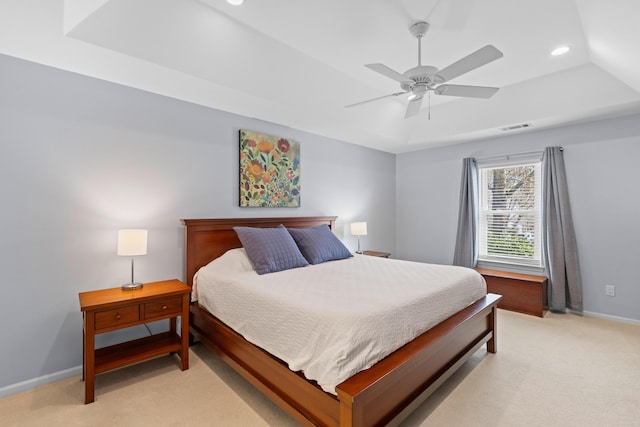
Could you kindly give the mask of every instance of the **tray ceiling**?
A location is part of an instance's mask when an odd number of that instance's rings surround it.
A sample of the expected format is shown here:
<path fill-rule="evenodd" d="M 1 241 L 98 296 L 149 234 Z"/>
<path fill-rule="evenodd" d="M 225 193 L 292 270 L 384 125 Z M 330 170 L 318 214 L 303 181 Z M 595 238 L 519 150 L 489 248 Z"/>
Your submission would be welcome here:
<path fill-rule="evenodd" d="M 640 2 L 629 0 L 537 0 L 335 0 L 313 1 L 287 0 L 246 0 L 242 6 L 231 6 L 223 0 L 33 0 L 0 5 L 0 52 L 199 104 L 394 153 L 505 135 L 503 129 L 527 122 L 530 126 L 507 132 L 516 133 L 640 112 L 640 57 L 636 53 L 640 32 L 634 18 L 640 15 Z M 504 57 L 459 77 L 449 83 L 500 87 L 491 99 L 471 99 L 431 95 L 415 118 L 404 119 L 407 101 L 404 95 L 345 109 L 345 105 L 400 91 L 398 83 L 366 68 L 364 64 L 380 62 L 402 73 L 417 65 L 417 43 L 407 28 L 416 20 L 427 20 L 431 27 L 422 40 L 422 64 L 442 68 L 489 43 L 504 52 Z M 555 57 L 549 53 L 559 45 L 570 45 L 570 53 Z"/>

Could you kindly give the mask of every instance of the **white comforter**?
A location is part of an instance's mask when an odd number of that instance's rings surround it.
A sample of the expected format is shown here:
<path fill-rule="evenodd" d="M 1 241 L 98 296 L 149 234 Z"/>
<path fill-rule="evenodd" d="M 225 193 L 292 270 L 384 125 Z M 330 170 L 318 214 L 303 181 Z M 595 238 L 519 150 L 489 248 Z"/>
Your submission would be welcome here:
<path fill-rule="evenodd" d="M 243 249 L 233 249 L 199 270 L 194 281 L 193 299 L 248 340 L 286 362 L 292 371 L 304 371 L 305 377 L 316 381 L 325 391 L 335 394 L 335 386 L 356 373 L 369 367 L 414 338 L 485 295 L 486 287 L 483 277 L 471 269 L 356 255 L 352 258 L 262 275 L 256 274 Z"/>

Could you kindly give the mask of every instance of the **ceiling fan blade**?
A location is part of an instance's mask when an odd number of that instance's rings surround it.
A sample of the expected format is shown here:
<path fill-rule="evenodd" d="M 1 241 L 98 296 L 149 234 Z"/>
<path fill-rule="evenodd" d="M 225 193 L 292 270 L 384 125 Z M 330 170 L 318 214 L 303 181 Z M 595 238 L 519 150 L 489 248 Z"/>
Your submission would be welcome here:
<path fill-rule="evenodd" d="M 405 116 L 405 119 L 417 115 L 420 110 L 423 98 L 424 97 L 419 97 L 410 101 L 408 104 Z"/>
<path fill-rule="evenodd" d="M 471 86 L 463 85 L 451 85 L 445 84 L 437 87 L 434 92 L 439 95 L 478 98 L 490 98 L 500 89 L 495 87 Z"/>
<path fill-rule="evenodd" d="M 441 77 L 444 82 L 448 81 L 456 77 L 487 64 L 502 57 L 504 54 L 492 45 L 487 45 L 439 71 L 437 75 Z"/>
<path fill-rule="evenodd" d="M 343 108 L 349 108 L 360 105 L 375 101 L 389 97 L 398 96 L 404 94 L 408 93 L 407 92 L 401 91 L 402 92 L 398 92 L 382 96 L 367 100 L 348 105 L 347 105 Z"/>
<path fill-rule="evenodd" d="M 406 83 L 413 84 L 413 81 L 402 74 L 397 72 L 394 70 L 380 63 L 376 63 L 372 64 L 367 64 L 364 66 L 383 75 L 397 81 L 401 83 Z"/>

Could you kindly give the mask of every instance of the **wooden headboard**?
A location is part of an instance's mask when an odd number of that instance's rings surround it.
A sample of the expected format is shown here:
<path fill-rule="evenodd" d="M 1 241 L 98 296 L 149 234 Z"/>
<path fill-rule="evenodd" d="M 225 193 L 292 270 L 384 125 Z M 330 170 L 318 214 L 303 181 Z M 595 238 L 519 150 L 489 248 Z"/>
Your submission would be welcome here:
<path fill-rule="evenodd" d="M 185 219 L 181 220 L 185 227 L 185 278 L 188 285 L 193 286 L 193 278 L 198 269 L 220 256 L 230 249 L 242 247 L 236 233 L 233 229 L 234 226 L 261 227 L 276 227 L 281 224 L 291 228 L 303 228 L 326 224 L 333 230 L 337 216 L 317 216 L 315 217 L 292 217 L 270 218 L 245 218 Z"/>

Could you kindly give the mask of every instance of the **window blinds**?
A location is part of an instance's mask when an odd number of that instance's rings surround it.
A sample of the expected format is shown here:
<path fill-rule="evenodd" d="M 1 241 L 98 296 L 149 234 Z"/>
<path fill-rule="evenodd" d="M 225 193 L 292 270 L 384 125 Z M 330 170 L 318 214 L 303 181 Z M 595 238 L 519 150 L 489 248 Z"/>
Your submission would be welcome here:
<path fill-rule="evenodd" d="M 480 188 L 478 240 L 479 244 L 479 256 L 481 260 L 505 262 L 541 266 L 541 165 L 540 161 L 536 161 L 505 166 L 479 166 L 479 184 Z"/>

